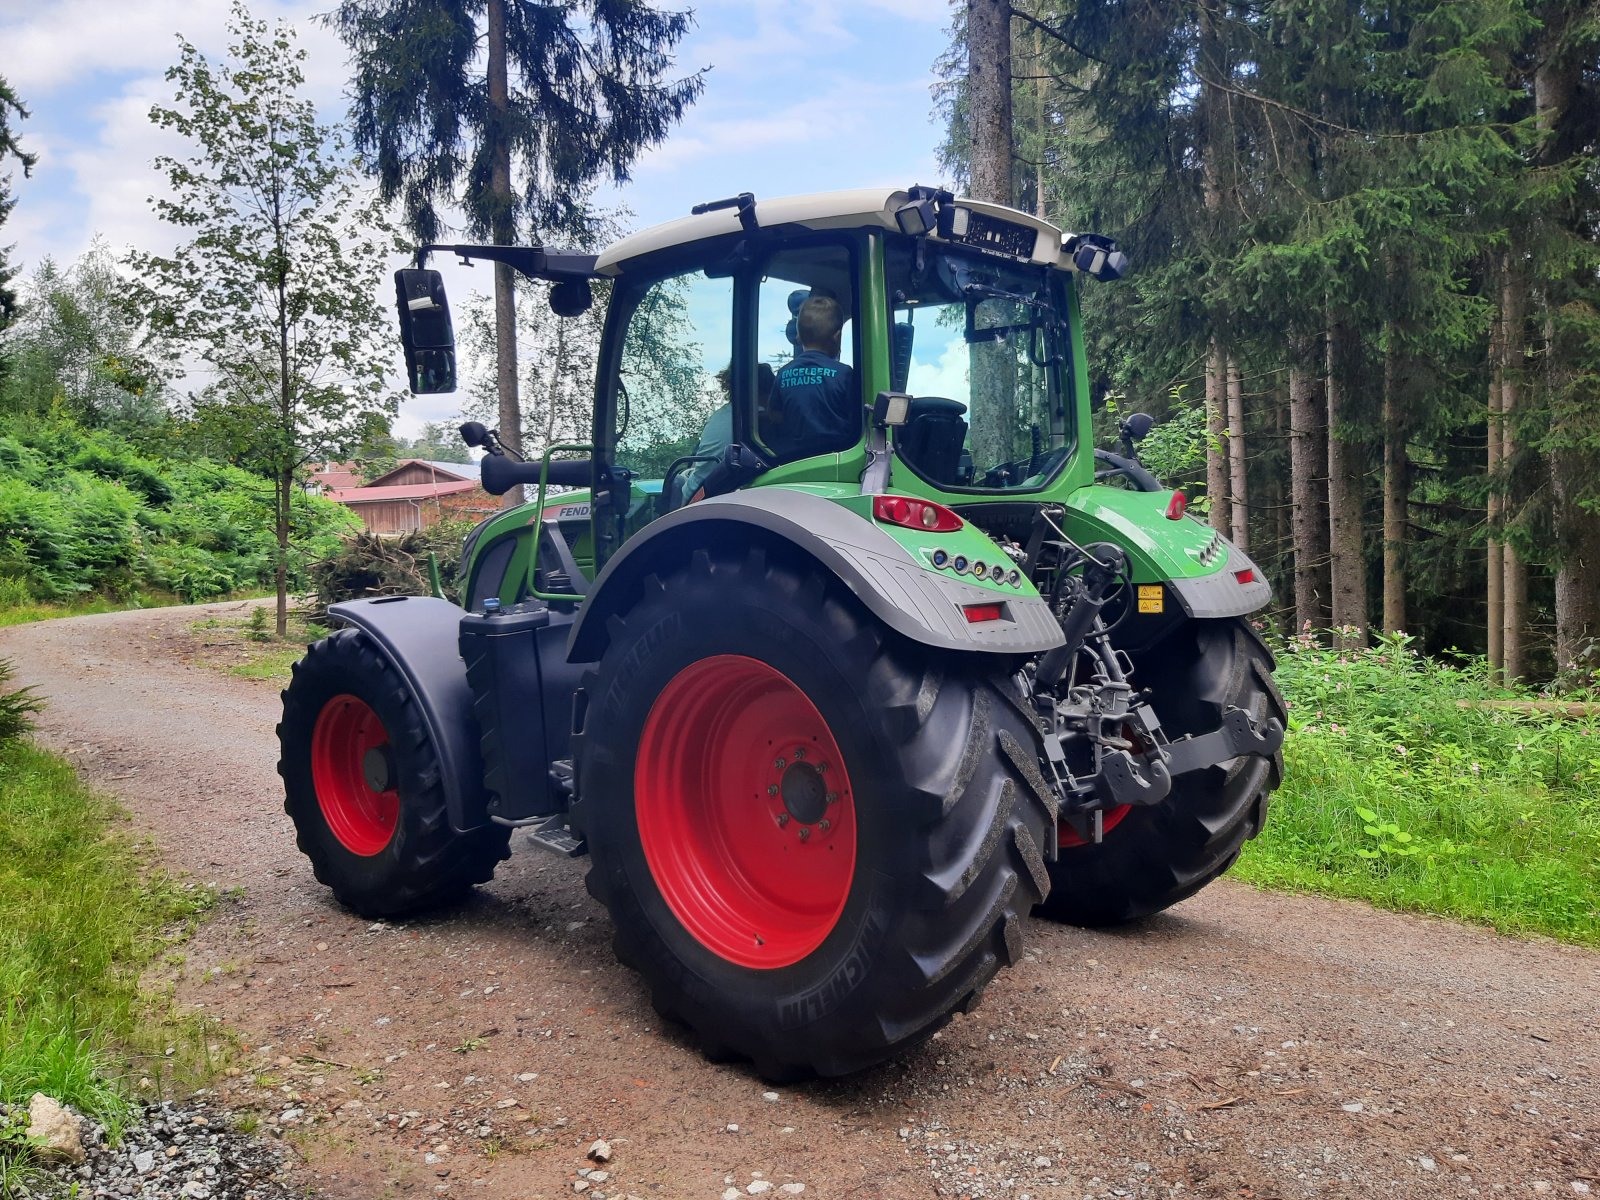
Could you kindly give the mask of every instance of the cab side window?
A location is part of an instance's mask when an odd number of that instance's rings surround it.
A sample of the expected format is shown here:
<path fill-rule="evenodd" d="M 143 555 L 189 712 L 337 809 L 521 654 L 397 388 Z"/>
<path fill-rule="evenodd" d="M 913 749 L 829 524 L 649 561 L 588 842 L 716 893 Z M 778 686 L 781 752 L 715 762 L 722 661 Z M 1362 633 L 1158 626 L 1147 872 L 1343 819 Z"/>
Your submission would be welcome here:
<path fill-rule="evenodd" d="M 855 277 L 850 251 L 839 245 L 813 245 L 789 249 L 771 256 L 763 266 L 758 288 L 756 396 L 753 429 L 769 457 L 782 461 L 847 450 L 859 442 L 864 426 L 862 384 L 856 370 L 856 312 Z"/>
<path fill-rule="evenodd" d="M 699 270 L 666 277 L 647 286 L 633 306 L 622 345 L 615 411 L 616 444 L 615 461 L 643 481 L 662 481 L 675 460 L 697 454 L 720 455 L 732 436 L 729 382 L 731 377 L 733 292 L 731 279 L 711 279 Z"/>

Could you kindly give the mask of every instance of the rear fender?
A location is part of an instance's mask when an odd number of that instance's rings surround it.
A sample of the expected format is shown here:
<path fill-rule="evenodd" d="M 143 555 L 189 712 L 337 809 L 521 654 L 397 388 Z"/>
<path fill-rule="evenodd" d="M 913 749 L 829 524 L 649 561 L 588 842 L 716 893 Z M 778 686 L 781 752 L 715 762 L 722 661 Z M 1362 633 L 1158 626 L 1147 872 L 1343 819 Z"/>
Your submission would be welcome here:
<path fill-rule="evenodd" d="M 487 823 L 487 796 L 484 789 L 479 729 L 465 667 L 458 652 L 458 632 L 464 611 L 451 602 L 431 597 L 401 596 L 344 602 L 329 606 L 329 616 L 358 629 L 399 672 L 420 712 L 437 753 L 451 829 L 463 834 Z"/>
<path fill-rule="evenodd" d="M 636 602 L 644 579 L 688 563 L 697 550 L 734 552 L 752 546 L 804 555 L 836 577 L 885 625 L 911 640 L 937 649 L 1012 655 L 1036 654 L 1060 645 L 1064 637 L 1047 603 L 1032 592 L 1006 595 L 927 568 L 870 520 L 818 494 L 777 487 L 746 490 L 703 500 L 659 519 L 632 538 L 601 572 L 573 628 L 567 656 L 571 662 L 598 661 L 609 640 L 608 617 L 626 611 Z M 1003 598 L 1007 619 L 973 624 L 967 620 L 963 605 L 991 603 Z"/>
<path fill-rule="evenodd" d="M 1076 490 L 1066 500 L 1066 530 L 1081 542 L 1110 541 L 1128 552 L 1134 584 L 1163 584 L 1176 598 L 1185 616 L 1196 619 L 1239 617 L 1267 606 L 1273 592 L 1260 567 L 1223 535 L 1189 516 L 1174 520 L 1167 517 L 1171 492 L 1139 492 L 1096 484 Z"/>

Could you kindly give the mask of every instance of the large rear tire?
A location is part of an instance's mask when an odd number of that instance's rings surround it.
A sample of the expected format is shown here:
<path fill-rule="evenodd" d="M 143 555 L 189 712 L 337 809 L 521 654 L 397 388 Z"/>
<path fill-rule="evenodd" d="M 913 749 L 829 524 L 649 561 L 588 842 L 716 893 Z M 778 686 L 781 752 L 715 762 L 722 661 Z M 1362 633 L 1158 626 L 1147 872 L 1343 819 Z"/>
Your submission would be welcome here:
<path fill-rule="evenodd" d="M 937 654 L 889 633 L 839 584 L 814 566 L 768 560 L 759 549 L 738 561 L 698 554 L 692 566 L 661 579 L 650 577 L 633 609 L 611 623 L 611 641 L 588 685 L 589 706 L 576 744 L 580 795 L 571 817 L 591 846 L 590 890 L 612 914 L 617 957 L 646 977 L 658 1012 L 689 1027 L 712 1058 L 747 1058 L 769 1080 L 843 1075 L 874 1065 L 929 1037 L 1021 952 L 1021 922 L 1048 887 L 1041 847 L 1053 830 L 1052 804 L 1040 789 L 1038 733 L 1018 702 L 1015 682 L 987 656 Z"/>
<path fill-rule="evenodd" d="M 1175 777 L 1170 795 L 1157 806 L 1114 809 L 1106 814 L 1101 844 L 1086 844 L 1063 824 L 1058 860 L 1050 865 L 1052 890 L 1039 915 L 1081 926 L 1109 926 L 1151 915 L 1193 895 L 1232 866 L 1245 841 L 1262 831 L 1271 794 L 1282 780 L 1282 752 L 1270 756 L 1248 755 Z M 1228 705 L 1240 707 L 1259 723 L 1272 716 L 1287 726 L 1285 706 L 1272 678 L 1273 661 L 1269 651 L 1239 619 L 1192 621 L 1144 654 L 1133 656 L 1135 686 L 1151 689 L 1151 702 L 1169 740 L 1217 729 Z"/>
<path fill-rule="evenodd" d="M 279 772 L 285 783 L 285 810 L 296 825 L 298 846 L 311 861 L 314 874 L 344 905 L 367 917 L 391 917 L 444 903 L 492 877 L 497 863 L 509 855 L 509 829 L 491 825 L 459 835 L 450 828 L 437 751 L 406 681 L 358 630 L 345 628 L 314 644 L 295 666 L 290 686 L 283 692 Z"/>

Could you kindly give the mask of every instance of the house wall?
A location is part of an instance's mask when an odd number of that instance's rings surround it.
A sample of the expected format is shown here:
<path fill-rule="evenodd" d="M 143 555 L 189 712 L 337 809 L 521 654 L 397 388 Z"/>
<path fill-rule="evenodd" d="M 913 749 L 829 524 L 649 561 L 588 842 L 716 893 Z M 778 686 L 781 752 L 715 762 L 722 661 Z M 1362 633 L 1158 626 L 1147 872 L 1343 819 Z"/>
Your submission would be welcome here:
<path fill-rule="evenodd" d="M 405 500 L 386 500 L 348 504 L 352 511 L 360 518 L 368 531 L 384 536 L 396 536 L 434 526 L 446 515 L 456 519 L 476 519 L 499 509 L 493 498 L 475 491 L 413 501 Z"/>

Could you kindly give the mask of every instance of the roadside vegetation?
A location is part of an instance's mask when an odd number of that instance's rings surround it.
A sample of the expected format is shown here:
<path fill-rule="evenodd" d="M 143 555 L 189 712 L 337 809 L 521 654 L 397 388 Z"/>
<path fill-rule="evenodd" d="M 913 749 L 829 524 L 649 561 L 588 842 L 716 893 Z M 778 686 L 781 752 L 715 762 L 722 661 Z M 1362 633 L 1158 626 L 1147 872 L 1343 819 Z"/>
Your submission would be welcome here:
<path fill-rule="evenodd" d="M 80 784 L 68 763 L 33 746 L 23 735 L 39 703 L 28 690 L 11 688 L 11 664 L 0 659 L 0 957 L 0 1102 L 24 1105 L 39 1090 L 120 1132 L 134 1111 L 129 1096 L 142 1078 L 157 1089 L 183 1059 L 162 1001 L 141 988 L 140 972 L 213 901 L 209 891 L 152 869 L 147 853 L 122 829 L 122 817 L 108 801 Z M 0 1195 L 21 1194 L 26 1179 L 25 1144 L 9 1134 L 0 1138 Z"/>
<path fill-rule="evenodd" d="M 1385 637 L 1366 650 L 1329 650 L 1306 635 L 1279 645 L 1279 681 L 1291 705 L 1284 787 L 1276 794 L 1266 832 L 1246 849 L 1235 876 L 1262 886 L 1360 899 L 1383 907 L 1456 917 L 1516 934 L 1534 933 L 1600 946 L 1600 704 L 1539 708 L 1535 695 L 1493 685 L 1484 659 L 1442 660 L 1418 654 L 1403 635 Z"/>
<path fill-rule="evenodd" d="M 202 457 L 140 451 L 128 440 L 108 430 L 89 430 L 65 418 L 43 423 L 0 420 L 0 622 L 166 602 L 198 602 L 261 589 L 271 581 L 277 554 L 273 533 L 262 512 L 271 499 L 261 480 L 242 469 Z M 295 577 L 303 577 L 304 559 L 331 552 L 354 523 L 346 510 L 327 500 L 301 495 L 295 505 L 300 551 Z"/>

